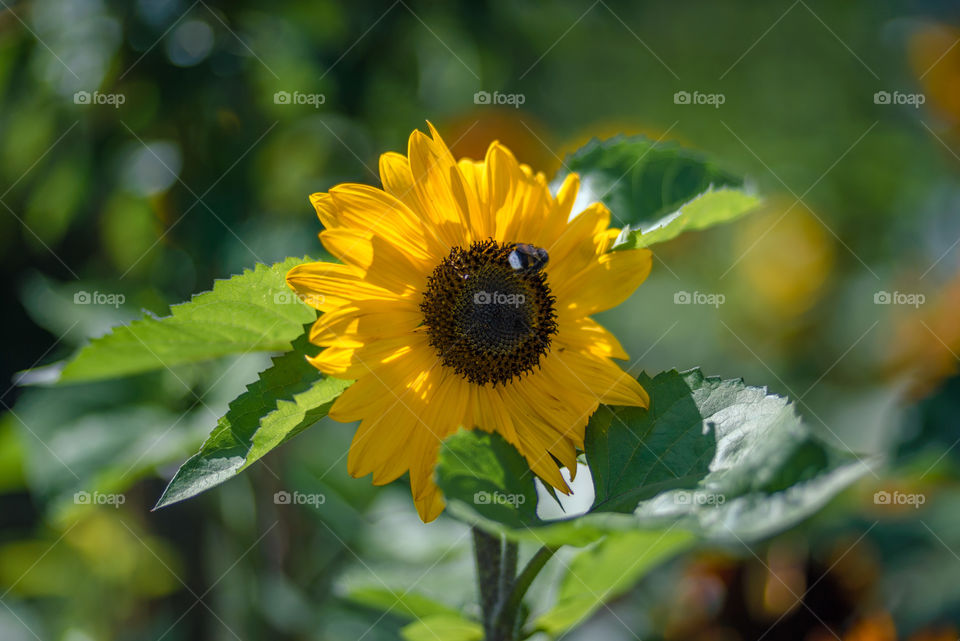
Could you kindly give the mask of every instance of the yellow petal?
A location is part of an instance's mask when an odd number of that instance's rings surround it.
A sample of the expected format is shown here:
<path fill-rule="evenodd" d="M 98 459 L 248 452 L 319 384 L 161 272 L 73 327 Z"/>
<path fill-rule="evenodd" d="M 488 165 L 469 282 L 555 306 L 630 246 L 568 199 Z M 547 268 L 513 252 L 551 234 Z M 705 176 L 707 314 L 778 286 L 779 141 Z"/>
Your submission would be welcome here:
<path fill-rule="evenodd" d="M 519 171 L 512 170 L 517 162 L 505 153 L 495 156 L 497 164 L 506 163 L 510 168 L 506 171 L 511 171 L 517 176 L 512 195 L 506 205 L 497 212 L 497 239 L 506 242 L 520 242 L 546 246 L 545 239 L 549 237 L 551 227 L 559 227 L 564 223 L 551 217 L 554 202 L 545 180 L 540 176 L 529 175 L 529 168 L 519 164 Z"/>
<path fill-rule="evenodd" d="M 565 281 L 575 276 L 588 264 L 595 261 L 598 253 L 594 238 L 609 227 L 610 212 L 603 204 L 596 203 L 587 207 L 565 226 L 555 240 L 544 247 L 549 251 L 550 261 L 547 266 L 547 272 L 551 279 L 551 283 Z"/>
<path fill-rule="evenodd" d="M 415 498 L 415 506 L 421 519 L 425 523 L 429 523 L 436 519 L 445 507 L 445 503 L 442 494 L 434 483 L 431 481 L 428 487 L 422 494 L 420 498 Z"/>
<path fill-rule="evenodd" d="M 519 441 L 512 417 L 508 411 L 503 396 L 503 388 L 490 385 L 474 386 L 476 393 L 476 398 L 474 404 L 474 421 L 475 425 L 486 431 L 495 431 L 516 447 L 519 447 Z"/>
<path fill-rule="evenodd" d="M 615 307 L 627 299 L 648 276 L 652 266 L 652 253 L 646 249 L 638 249 L 612 252 L 601 255 L 589 263 L 576 275 L 556 283 L 554 290 L 559 305 L 569 313 L 578 316 L 586 316 Z"/>
<path fill-rule="evenodd" d="M 328 413 L 330 417 L 341 422 L 351 422 L 376 413 L 379 408 L 392 405 L 398 398 L 403 399 L 413 392 L 414 388 L 425 372 L 431 368 L 435 362 L 425 350 L 426 342 L 418 338 L 411 347 L 394 358 L 386 360 L 373 372 L 360 377 L 338 397 Z"/>
<path fill-rule="evenodd" d="M 395 152 L 388 152 L 380 156 L 379 167 L 380 177 L 385 191 L 402 202 L 412 211 L 418 214 L 421 220 L 429 220 L 427 214 L 421 210 L 414 184 L 409 162 L 406 157 Z"/>
<path fill-rule="evenodd" d="M 521 387 L 517 385 L 508 385 L 505 390 L 509 409 L 517 419 L 517 423 L 523 425 L 525 434 L 529 436 L 533 435 L 540 444 L 539 450 L 527 453 L 528 458 L 542 458 L 546 464 L 557 467 L 547 454 L 553 455 L 565 466 L 571 469 L 576 467 L 576 450 L 567 438 L 566 433 L 567 426 L 553 421 L 555 417 L 549 414 L 545 416 L 537 412 L 535 407 L 528 402 L 526 398 L 518 393 Z M 535 469 L 532 463 L 530 469 Z"/>
<path fill-rule="evenodd" d="M 623 348 L 616 337 L 595 321 L 588 317 L 579 318 L 562 316 L 558 321 L 561 333 L 554 339 L 556 343 L 566 345 L 573 349 L 599 357 L 614 358 L 624 360 L 628 359 L 628 355 Z"/>
<path fill-rule="evenodd" d="M 336 213 L 336 224 L 327 227 L 347 227 L 363 231 L 369 231 L 389 242 L 405 253 L 419 260 L 433 260 L 449 251 L 432 231 L 426 221 L 412 211 L 401 201 L 381 190 L 366 185 L 344 184 L 331 189 L 328 196 Z"/>
<path fill-rule="evenodd" d="M 326 230 L 320 233 L 320 240 L 328 251 L 343 262 L 360 268 L 366 280 L 402 296 L 408 296 L 421 293 L 426 285 L 426 277 L 434 266 L 429 262 L 413 257 L 371 232 L 347 228 L 335 228 Z"/>
<path fill-rule="evenodd" d="M 599 402 L 606 404 L 649 407 L 649 395 L 635 378 L 608 359 L 595 357 L 569 350 L 558 352 L 557 357 L 573 372 L 584 387 L 588 387 Z"/>
<path fill-rule="evenodd" d="M 463 178 L 466 188 L 476 195 L 478 207 L 475 219 L 471 219 L 471 228 L 474 239 L 480 240 L 492 237 L 494 232 L 493 219 L 490 215 L 490 208 L 486 200 L 485 188 L 483 184 L 484 178 L 484 163 L 462 158 L 456 164 Z"/>
<path fill-rule="evenodd" d="M 340 378 L 354 380 L 371 375 L 375 375 L 381 365 L 408 357 L 413 352 L 410 337 L 401 335 L 369 342 L 359 346 L 349 346 L 344 343 L 337 343 L 326 348 L 315 357 L 307 356 L 307 361 L 323 373 Z"/>
<path fill-rule="evenodd" d="M 433 473 L 440 446 L 444 440 L 465 425 L 469 404 L 468 384 L 450 370 L 437 366 L 430 373 L 436 382 L 431 393 L 423 399 L 419 411 L 423 441 L 420 446 L 422 454 L 419 468 L 411 467 L 411 481 L 414 497 L 419 498 L 432 485 Z"/>
<path fill-rule="evenodd" d="M 348 473 L 357 479 L 372 473 L 374 485 L 384 485 L 394 480 L 409 470 L 412 459 L 406 455 L 404 448 L 416 426 L 416 417 L 398 401 L 388 409 L 363 420 L 355 433 L 348 453 Z"/>
<path fill-rule="evenodd" d="M 470 241 L 468 213 L 462 210 L 461 205 L 454 196 L 454 190 L 451 180 L 453 176 L 459 176 L 459 168 L 447 149 L 419 131 L 414 131 L 410 137 L 408 147 L 408 155 L 415 190 L 421 209 L 429 218 L 431 227 L 443 244 L 449 247 L 468 245 Z"/>
<path fill-rule="evenodd" d="M 315 262 L 295 266 L 286 274 L 286 282 L 305 302 L 322 311 L 331 311 L 355 301 L 368 300 L 397 301 L 401 299 L 398 295 L 364 280 L 360 271 L 356 267 L 331 263 Z"/>
<path fill-rule="evenodd" d="M 311 328 L 309 338 L 311 343 L 322 346 L 337 345 L 344 347 L 355 348 L 381 339 L 404 336 L 414 331 L 422 321 L 422 314 L 412 301 L 404 301 L 399 303 L 376 301 L 362 301 L 322 314 Z"/>
<path fill-rule="evenodd" d="M 556 199 L 556 206 L 558 215 L 565 221 L 569 220 L 572 209 L 579 191 L 580 184 L 579 175 L 575 173 L 570 173 L 565 178 L 558 191 Z"/>

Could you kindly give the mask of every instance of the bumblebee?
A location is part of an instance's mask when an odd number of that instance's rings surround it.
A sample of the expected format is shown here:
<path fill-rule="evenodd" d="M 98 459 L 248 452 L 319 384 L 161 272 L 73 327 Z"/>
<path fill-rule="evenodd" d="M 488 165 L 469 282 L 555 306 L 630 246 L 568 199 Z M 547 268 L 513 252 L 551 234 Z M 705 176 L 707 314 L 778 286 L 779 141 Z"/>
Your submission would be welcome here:
<path fill-rule="evenodd" d="M 518 272 L 527 273 L 539 271 L 549 262 L 549 256 L 547 250 L 530 244 L 522 243 L 516 243 L 507 257 L 508 262 L 511 268 Z"/>

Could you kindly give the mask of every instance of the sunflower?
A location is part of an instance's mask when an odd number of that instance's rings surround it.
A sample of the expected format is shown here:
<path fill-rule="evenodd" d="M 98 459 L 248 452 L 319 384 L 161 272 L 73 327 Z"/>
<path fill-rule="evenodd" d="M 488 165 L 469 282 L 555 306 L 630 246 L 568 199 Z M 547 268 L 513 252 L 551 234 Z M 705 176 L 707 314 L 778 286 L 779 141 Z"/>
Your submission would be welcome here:
<path fill-rule="evenodd" d="M 307 360 L 326 375 L 356 381 L 334 402 L 329 415 L 340 422 L 360 422 L 349 451 L 348 470 L 354 478 L 372 474 L 373 484 L 386 484 L 409 472 L 412 495 L 420 517 L 428 523 L 441 513 L 445 502 L 432 477 L 441 441 L 461 428 L 497 432 L 524 456 L 532 471 L 544 482 L 565 493 L 571 492 L 559 469 L 560 464 L 574 474 L 588 419 L 600 403 L 648 407 L 647 392 L 612 360 L 628 358 L 616 338 L 588 316 L 623 302 L 649 274 L 652 254 L 646 249 L 608 252 L 619 231 L 609 228 L 610 212 L 599 202 L 570 217 L 579 184 L 578 175 L 570 174 L 553 197 L 544 176 L 519 163 L 505 146 L 492 142 L 483 161 L 456 160 L 431 124 L 430 136 L 415 130 L 409 138 L 408 154 L 384 153 L 379 165 L 382 189 L 360 184 L 342 184 L 310 198 L 325 229 L 318 235 L 325 248 L 342 263 L 315 262 L 296 266 L 286 275 L 289 286 L 323 313 L 309 332 L 310 342 L 325 349 Z"/>

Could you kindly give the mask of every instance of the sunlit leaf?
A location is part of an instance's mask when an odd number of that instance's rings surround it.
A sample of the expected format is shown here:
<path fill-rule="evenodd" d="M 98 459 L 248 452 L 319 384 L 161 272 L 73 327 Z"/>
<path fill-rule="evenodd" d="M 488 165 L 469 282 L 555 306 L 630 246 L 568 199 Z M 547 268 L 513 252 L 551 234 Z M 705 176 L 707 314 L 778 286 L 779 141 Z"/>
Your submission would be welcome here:
<path fill-rule="evenodd" d="M 743 381 L 704 377 L 698 369 L 682 373 L 669 370 L 652 379 L 643 374 L 638 378 L 652 397 L 650 409 L 613 408 L 612 419 L 599 412 L 592 419 L 586 448 L 599 498 L 592 512 L 608 511 L 631 512 L 637 523 L 651 528 L 677 522 L 709 539 L 756 539 L 784 529 L 820 508 L 827 500 L 866 471 L 865 465 L 849 454 L 834 450 L 813 436 L 789 399 L 768 393 L 766 389 L 744 385 Z M 658 459 L 656 465 L 638 456 L 621 465 L 606 453 L 637 435 Z M 630 483 L 606 484 L 614 473 L 642 480 L 629 489 Z M 674 484 L 674 488 L 652 494 L 645 485 Z M 678 446 L 690 452 L 686 457 L 671 453 Z M 700 434 L 704 435 L 696 444 L 684 443 Z M 673 433 L 673 442 L 663 437 Z M 708 448 L 704 440 L 713 441 Z"/>
<path fill-rule="evenodd" d="M 401 589 L 390 589 L 383 587 L 368 586 L 354 588 L 347 593 L 346 598 L 351 601 L 377 610 L 412 619 L 421 619 L 441 615 L 459 617 L 459 613 L 454 609 L 436 601 L 420 593 Z"/>
<path fill-rule="evenodd" d="M 590 201 L 602 201 L 613 213 L 613 225 L 624 228 L 613 249 L 645 247 L 672 239 L 684 232 L 702 229 L 732 220 L 756 208 L 761 200 L 744 190 L 742 178 L 722 167 L 707 155 L 669 143 L 658 143 L 641 136 L 627 137 L 623 135 L 604 140 L 593 139 L 566 159 L 565 170 L 580 174 L 582 195 Z"/>
<path fill-rule="evenodd" d="M 689 533 L 675 529 L 666 531 L 632 531 L 612 533 L 596 544 L 580 552 L 565 568 L 556 601 L 553 607 L 534 621 L 533 627 L 554 636 L 559 635 L 583 621 L 606 602 L 628 590 L 649 570 L 689 546 L 693 538 Z"/>
<path fill-rule="evenodd" d="M 421 619 L 402 628 L 401 634 L 405 641 L 480 641 L 484 635 L 483 629 L 480 624 L 466 619 L 460 616 L 448 615 L 433 615 Z"/>
<path fill-rule="evenodd" d="M 186 461 L 171 481 L 157 505 L 161 507 L 192 497 L 233 477 L 272 449 L 292 438 L 324 417 L 332 404 L 351 382 L 324 376 L 304 359 L 308 343 L 305 334 L 294 343 L 294 350 L 273 359 L 272 366 L 260 374 L 259 379 L 247 387 L 247 391 L 230 403 L 229 408 L 198 453 Z"/>
<path fill-rule="evenodd" d="M 271 266 L 262 265 L 226 280 L 215 281 L 213 290 L 194 296 L 191 301 L 171 307 L 171 316 L 158 319 L 149 316 L 117 328 L 107 335 L 93 340 L 65 365 L 60 378 L 60 382 L 76 382 L 111 378 L 220 357 L 225 355 L 255 351 L 283 351 L 289 349 L 291 341 L 303 332 L 303 325 L 316 318 L 316 312 L 297 298 L 285 284 L 285 274 L 292 267 L 306 259 L 291 258 Z M 80 291 L 77 295 L 81 303 L 93 294 Z"/>
<path fill-rule="evenodd" d="M 649 227 L 626 226 L 614 244 L 614 250 L 648 247 L 657 243 L 668 241 L 687 231 L 696 231 L 733 220 L 756 209 L 761 203 L 760 197 L 735 189 L 721 189 L 703 193 L 682 206 L 673 213 Z"/>

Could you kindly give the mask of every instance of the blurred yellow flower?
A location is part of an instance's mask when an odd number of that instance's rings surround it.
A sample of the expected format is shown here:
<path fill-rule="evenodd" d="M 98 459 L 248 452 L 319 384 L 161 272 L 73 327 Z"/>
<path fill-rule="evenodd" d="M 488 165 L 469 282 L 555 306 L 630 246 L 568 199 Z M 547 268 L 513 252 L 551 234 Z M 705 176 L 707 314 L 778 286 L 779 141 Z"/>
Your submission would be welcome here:
<path fill-rule="evenodd" d="M 617 339 L 588 316 L 615 306 L 628 297 L 650 272 L 652 256 L 648 249 L 608 252 L 618 230 L 609 229 L 610 211 L 595 203 L 571 219 L 570 214 L 580 184 L 577 175 L 569 175 L 554 198 L 544 176 L 519 163 L 508 149 L 494 141 L 482 161 L 456 160 L 431 124 L 431 137 L 415 130 L 410 137 L 407 156 L 389 152 L 380 157 L 382 189 L 347 183 L 310 197 L 326 230 L 319 234 L 324 246 L 344 264 L 318 262 L 299 266 L 288 272 L 287 283 L 323 314 L 310 331 L 310 342 L 326 348 L 309 362 L 328 375 L 356 381 L 333 405 L 329 415 L 339 421 L 361 421 L 350 448 L 348 470 L 355 478 L 372 473 L 374 484 L 387 484 L 409 471 L 413 498 L 422 520 L 431 521 L 443 510 L 444 501 L 432 477 L 441 440 L 461 428 L 496 431 L 519 450 L 537 476 L 562 492 L 570 491 L 557 465 L 576 471 L 576 448 L 582 448 L 586 423 L 600 403 L 647 406 L 649 397 L 639 384 L 610 359 L 628 358 Z"/>
<path fill-rule="evenodd" d="M 777 321 L 798 316 L 811 308 L 817 301 L 833 267 L 834 249 L 832 240 L 823 226 L 810 212 L 798 205 L 787 211 L 784 206 L 775 204 L 769 214 L 762 216 L 752 216 L 738 226 L 737 253 L 744 258 L 738 267 L 752 296 L 745 299 L 773 314 L 770 320 Z"/>
<path fill-rule="evenodd" d="M 960 49 L 956 49 L 956 43 L 960 36 L 960 29 L 947 24 L 935 23 L 924 23 L 914 29 L 909 39 L 909 61 L 923 89 L 923 95 L 930 100 L 930 108 L 951 127 L 955 127 L 960 121 L 960 93 L 956 90 L 960 82 Z"/>

